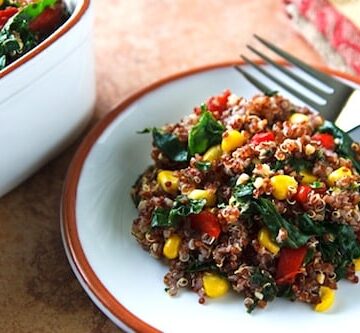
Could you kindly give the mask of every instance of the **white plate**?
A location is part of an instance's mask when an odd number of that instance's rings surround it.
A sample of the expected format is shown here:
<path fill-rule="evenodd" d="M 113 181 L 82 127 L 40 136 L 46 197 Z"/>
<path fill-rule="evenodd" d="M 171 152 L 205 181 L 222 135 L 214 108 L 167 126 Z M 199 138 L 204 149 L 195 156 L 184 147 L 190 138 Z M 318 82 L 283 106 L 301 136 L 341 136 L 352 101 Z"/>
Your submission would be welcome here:
<path fill-rule="evenodd" d="M 145 332 L 196 332 L 264 331 L 280 333 L 295 329 L 306 331 L 318 327 L 324 330 L 356 323 L 360 307 L 360 287 L 346 282 L 341 283 L 336 296 L 336 303 L 332 310 L 325 314 L 317 314 L 308 305 L 277 299 L 264 310 L 255 310 L 252 315 L 247 314 L 243 305 L 243 298 L 235 293 L 220 299 L 208 300 L 205 305 L 199 305 L 197 294 L 184 290 L 176 297 L 170 297 L 164 291 L 163 277 L 167 270 L 166 266 L 142 250 L 130 233 L 132 221 L 138 215 L 129 195 L 130 189 L 137 177 L 151 162 L 149 155 L 151 147 L 150 135 L 140 135 L 135 132 L 149 126 L 159 126 L 165 123 L 177 121 L 209 97 L 229 88 L 236 94 L 250 97 L 258 91 L 231 67 L 223 64 L 179 75 L 156 84 L 136 94 L 103 119 L 84 140 L 73 161 L 69 171 L 63 197 L 62 216 L 63 239 L 68 256 L 74 270 L 85 290 L 101 310 L 118 325 L 129 330 Z M 356 83 L 356 79 L 347 76 L 343 78 Z"/>

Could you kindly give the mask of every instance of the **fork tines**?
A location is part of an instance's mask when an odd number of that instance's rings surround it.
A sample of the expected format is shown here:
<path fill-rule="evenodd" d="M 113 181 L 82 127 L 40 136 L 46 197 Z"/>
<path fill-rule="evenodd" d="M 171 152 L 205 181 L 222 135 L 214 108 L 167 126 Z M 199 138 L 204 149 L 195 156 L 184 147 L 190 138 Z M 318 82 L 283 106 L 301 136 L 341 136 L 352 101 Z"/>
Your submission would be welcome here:
<path fill-rule="evenodd" d="M 310 76 L 325 84 L 329 89 L 326 91 L 285 67 L 279 64 L 252 46 L 247 45 L 248 49 L 254 53 L 267 63 L 273 66 L 296 82 L 324 100 L 328 104 L 333 101 L 340 94 L 345 95 L 350 94 L 353 89 L 334 78 L 321 72 L 318 70 L 312 67 L 271 43 L 256 35 L 253 36 L 264 45 L 278 55 L 285 59 L 290 63 L 299 68 Z M 326 104 L 321 104 L 317 102 L 300 92 L 271 73 L 262 66 L 242 55 L 241 56 L 244 61 L 268 78 L 310 106 L 319 111 L 323 111 Z M 255 86 L 260 90 L 265 93 L 272 90 L 259 80 L 239 66 L 234 67 L 240 72 Z"/>

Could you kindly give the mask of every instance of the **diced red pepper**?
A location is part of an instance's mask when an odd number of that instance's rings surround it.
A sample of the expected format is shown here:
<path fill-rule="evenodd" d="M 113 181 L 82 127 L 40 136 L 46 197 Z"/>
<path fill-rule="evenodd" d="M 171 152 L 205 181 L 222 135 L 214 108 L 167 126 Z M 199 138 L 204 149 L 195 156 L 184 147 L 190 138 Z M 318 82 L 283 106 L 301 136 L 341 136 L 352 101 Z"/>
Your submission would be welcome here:
<path fill-rule="evenodd" d="M 300 273 L 300 269 L 301 267 L 307 252 L 307 246 L 303 246 L 297 249 L 285 248 L 281 248 L 280 255 L 277 267 L 276 282 L 279 285 L 285 284 L 289 284 L 293 283 L 297 274 Z"/>
<path fill-rule="evenodd" d="M 297 201 L 301 203 L 306 203 L 308 199 L 308 196 L 312 189 L 310 186 L 306 185 L 299 185 L 297 191 L 295 198 L 296 200 Z"/>
<path fill-rule="evenodd" d="M 231 94 L 230 90 L 226 90 L 220 95 L 211 97 L 206 103 L 207 107 L 208 110 L 213 113 L 220 113 L 220 114 L 227 109 L 227 104 L 228 98 Z"/>
<path fill-rule="evenodd" d="M 273 132 L 261 132 L 263 133 L 258 133 L 254 135 L 251 139 L 251 143 L 253 143 L 257 145 L 263 142 L 275 141 L 275 136 Z"/>
<path fill-rule="evenodd" d="M 4 26 L 9 19 L 10 18 L 18 12 L 18 9 L 15 7 L 6 7 L 5 9 L 1 10 L 0 11 L 0 29 Z"/>
<path fill-rule="evenodd" d="M 41 14 L 29 23 L 29 29 L 34 32 L 41 33 L 39 34 L 45 35 L 52 32 L 55 28 L 61 24 L 63 17 L 63 7 L 59 4 L 53 7 L 49 7 L 44 10 Z"/>
<path fill-rule="evenodd" d="M 334 138 L 331 134 L 325 133 L 318 133 L 314 135 L 313 135 L 312 139 L 319 142 L 324 148 L 334 150 L 335 146 Z"/>
<path fill-rule="evenodd" d="M 221 232 L 221 227 L 216 216 L 210 212 L 208 211 L 203 211 L 198 214 L 194 214 L 190 215 L 190 219 L 191 225 L 192 228 L 202 233 L 205 233 L 212 237 L 218 238 Z"/>

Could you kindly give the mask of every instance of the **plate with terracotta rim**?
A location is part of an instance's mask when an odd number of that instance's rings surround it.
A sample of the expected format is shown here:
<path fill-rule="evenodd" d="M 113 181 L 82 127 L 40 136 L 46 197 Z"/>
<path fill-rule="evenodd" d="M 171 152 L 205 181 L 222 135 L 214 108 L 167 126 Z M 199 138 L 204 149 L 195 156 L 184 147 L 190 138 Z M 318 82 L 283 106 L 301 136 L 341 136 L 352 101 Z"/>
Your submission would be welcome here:
<path fill-rule="evenodd" d="M 330 312 L 320 315 L 304 304 L 277 299 L 269 304 L 265 310 L 257 310 L 252 315 L 246 314 L 242 297 L 234 293 L 220 299 L 209 300 L 205 305 L 200 305 L 196 293 L 182 290 L 177 297 L 169 297 L 164 291 L 163 277 L 168 269 L 162 262 L 153 258 L 138 245 L 131 233 L 131 224 L 137 213 L 129 194 L 132 184 L 151 162 L 150 158 L 151 140 L 149 136 L 135 133 L 144 128 L 177 121 L 183 116 L 192 112 L 194 106 L 199 105 L 210 96 L 217 94 L 228 88 L 236 94 L 249 98 L 258 92 L 232 66 L 236 61 L 201 67 L 177 74 L 157 82 L 135 93 L 103 118 L 86 136 L 75 155 L 69 168 L 64 188 L 61 210 L 61 225 L 64 245 L 70 264 L 84 289 L 99 308 L 116 324 L 127 331 L 146 332 L 192 332 L 200 330 L 209 332 L 230 331 L 238 328 L 281 333 L 295 327 L 300 330 L 309 330 L 315 327 L 329 328 L 340 327 L 355 321 L 360 310 L 360 287 L 341 281 L 334 308 Z M 360 87 L 360 79 L 325 68 L 319 69 L 347 81 L 356 87 Z M 302 104 L 298 100 L 284 93 L 293 103 Z M 252 67 L 236 62 L 252 73 Z M 275 74 L 281 77 L 280 73 L 275 69 L 268 67 Z M 301 71 L 294 69 L 300 75 L 305 75 Z M 269 86 L 277 87 L 264 80 Z"/>

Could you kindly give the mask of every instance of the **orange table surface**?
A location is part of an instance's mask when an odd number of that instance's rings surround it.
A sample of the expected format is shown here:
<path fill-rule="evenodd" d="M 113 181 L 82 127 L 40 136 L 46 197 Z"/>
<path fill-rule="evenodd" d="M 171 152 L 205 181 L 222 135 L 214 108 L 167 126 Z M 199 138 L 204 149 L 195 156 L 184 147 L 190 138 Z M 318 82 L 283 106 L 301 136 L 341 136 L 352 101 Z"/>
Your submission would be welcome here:
<path fill-rule="evenodd" d="M 298 36 L 289 23 L 280 0 L 131 0 L 116 0 L 110 1 L 94 0 L 95 14 L 94 28 L 96 61 L 97 87 L 96 119 L 107 113 L 121 101 L 132 93 L 156 80 L 186 69 L 207 64 L 237 59 L 241 52 L 248 54 L 246 44 L 253 42 L 252 34 L 257 33 L 313 64 L 322 64 L 321 58 Z M 67 168 L 78 143 L 68 149 L 60 156 L 44 167 L 19 187 L 0 199 L 0 332 L 53 333 L 59 332 L 90 333 L 121 332 L 92 303 L 72 273 L 63 250 L 59 225 L 59 209 L 62 187 Z"/>

